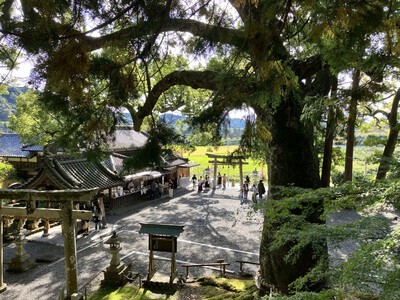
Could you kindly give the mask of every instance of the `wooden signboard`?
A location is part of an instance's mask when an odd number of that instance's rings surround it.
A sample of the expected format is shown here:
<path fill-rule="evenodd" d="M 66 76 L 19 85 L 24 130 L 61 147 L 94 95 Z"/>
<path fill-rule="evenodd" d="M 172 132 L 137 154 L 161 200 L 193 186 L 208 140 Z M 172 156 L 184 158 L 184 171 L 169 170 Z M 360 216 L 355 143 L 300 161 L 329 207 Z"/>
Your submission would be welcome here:
<path fill-rule="evenodd" d="M 149 239 L 149 250 L 156 251 L 174 253 L 178 252 L 177 251 L 177 237 L 151 235 Z"/>

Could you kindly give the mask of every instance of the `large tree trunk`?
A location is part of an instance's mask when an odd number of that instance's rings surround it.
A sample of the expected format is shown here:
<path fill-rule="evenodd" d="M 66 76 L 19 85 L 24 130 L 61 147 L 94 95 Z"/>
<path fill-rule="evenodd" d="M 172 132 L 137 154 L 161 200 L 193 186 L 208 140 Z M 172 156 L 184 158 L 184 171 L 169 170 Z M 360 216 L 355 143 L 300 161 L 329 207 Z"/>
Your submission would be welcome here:
<path fill-rule="evenodd" d="M 315 188 L 320 187 L 318 160 L 317 156 L 314 150 L 314 142 L 313 127 L 310 125 L 306 125 L 299 121 L 302 110 L 302 106 L 293 99 L 289 99 L 288 101 L 284 102 L 276 112 L 272 116 L 269 123 L 269 129 L 272 135 L 272 140 L 268 160 L 268 178 L 269 192 L 273 193 L 274 186 L 284 186 L 291 185 L 308 188 Z"/>
<path fill-rule="evenodd" d="M 322 165 L 321 178 L 322 187 L 329 187 L 330 183 L 332 164 L 333 144 L 335 136 L 336 124 L 336 112 L 335 114 L 336 109 L 333 105 L 329 105 L 328 112 L 326 128 L 324 144 L 323 163 Z M 332 93 L 332 97 L 335 99 L 337 90 L 337 78 L 333 77 Z"/>
<path fill-rule="evenodd" d="M 324 143 L 323 164 L 322 163 L 321 179 L 322 187 L 330 187 L 330 182 L 332 165 L 333 143 L 335 135 L 334 136 L 335 124 L 334 117 L 335 113 L 334 112 L 335 108 L 329 105 L 328 109 L 328 113 L 327 124 Z"/>
<path fill-rule="evenodd" d="M 355 140 L 355 125 L 357 117 L 357 108 L 359 91 L 360 73 L 360 69 L 356 69 L 352 77 L 352 93 L 350 101 L 348 121 L 347 126 L 346 147 L 345 162 L 344 181 L 352 181 L 353 169 L 353 159 Z"/>
<path fill-rule="evenodd" d="M 393 101 L 390 114 L 389 115 L 389 123 L 390 129 L 389 134 L 380 163 L 377 173 L 376 178 L 377 180 L 384 179 L 387 173 L 390 168 L 389 160 L 392 158 L 397 142 L 399 131 L 399 125 L 397 121 L 397 112 L 399 104 L 400 98 L 400 89 L 398 89 Z"/>
<path fill-rule="evenodd" d="M 274 194 L 275 187 L 292 185 L 307 188 L 316 188 L 320 187 L 318 160 L 314 150 L 313 130 L 311 126 L 304 125 L 300 120 L 302 109 L 301 105 L 293 99 L 283 103 L 280 107 L 268 120 L 269 128 L 272 134 L 272 141 L 270 147 L 270 154 L 268 158 L 268 201 L 279 201 Z M 304 249 L 296 263 L 292 264 L 285 261 L 285 256 L 294 244 L 288 243 L 276 250 L 270 248 L 280 224 L 272 223 L 265 217 L 260 250 L 260 266 L 262 282 L 261 293 L 268 292 L 270 288 L 288 294 L 288 285 L 301 276 L 305 275 L 316 263 L 318 259 L 314 257 L 311 247 Z M 318 222 L 320 213 L 316 207 L 308 207 L 315 204 L 305 201 L 299 211 L 293 212 L 302 214 L 304 208 L 313 215 L 307 218 L 311 222 Z M 262 112 L 256 112 L 259 117 Z"/>

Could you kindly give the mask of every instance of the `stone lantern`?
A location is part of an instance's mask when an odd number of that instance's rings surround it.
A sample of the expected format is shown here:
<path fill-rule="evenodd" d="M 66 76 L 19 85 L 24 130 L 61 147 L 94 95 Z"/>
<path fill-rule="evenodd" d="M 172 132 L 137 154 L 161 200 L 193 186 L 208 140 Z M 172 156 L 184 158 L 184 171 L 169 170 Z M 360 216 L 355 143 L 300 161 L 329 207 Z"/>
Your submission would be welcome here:
<path fill-rule="evenodd" d="M 259 172 L 255 169 L 256 170 L 252 171 L 253 181 L 256 186 L 257 184 L 258 179 L 259 175 Z"/>
<path fill-rule="evenodd" d="M 112 285 L 122 285 L 125 281 L 125 276 L 128 271 L 127 267 L 121 261 L 119 257 L 119 253 L 121 249 L 120 240 L 115 230 L 111 236 L 104 244 L 109 245 L 109 251 L 112 257 L 110 264 L 106 269 L 104 273 L 105 277 L 101 284 Z"/>
<path fill-rule="evenodd" d="M 21 233 L 19 233 L 15 240 L 16 248 L 16 254 L 14 258 L 12 258 L 7 271 L 14 272 L 24 272 L 28 270 L 34 266 L 34 262 L 32 260 L 30 256 L 26 251 L 24 247 L 24 245 L 26 242 L 25 236 Z"/>
<path fill-rule="evenodd" d="M 122 247 L 121 247 L 119 238 L 116 232 L 117 231 L 113 231 L 112 236 L 103 244 L 107 244 L 111 246 L 110 247 L 109 252 L 110 252 L 112 256 L 110 264 L 112 266 L 118 266 L 120 263 L 119 255 L 118 254 L 120 251 Z"/>

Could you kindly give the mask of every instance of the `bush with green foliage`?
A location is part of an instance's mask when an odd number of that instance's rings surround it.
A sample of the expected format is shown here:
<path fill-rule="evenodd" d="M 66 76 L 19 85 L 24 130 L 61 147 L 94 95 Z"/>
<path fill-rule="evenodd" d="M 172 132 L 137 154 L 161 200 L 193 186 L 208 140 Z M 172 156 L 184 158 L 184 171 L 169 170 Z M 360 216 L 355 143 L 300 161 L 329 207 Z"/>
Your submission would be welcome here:
<path fill-rule="evenodd" d="M 383 216 L 383 212 L 400 208 L 400 179 L 394 180 L 370 181 L 363 180 L 345 183 L 337 187 L 313 190 L 290 187 L 278 189 L 280 200 L 269 200 L 264 205 L 266 223 L 271 225 L 271 228 L 279 228 L 276 238 L 270 247 L 278 249 L 289 242 L 293 245 L 284 258 L 289 262 L 295 263 L 303 249 L 311 247 L 313 255 L 319 257 L 319 261 L 313 269 L 307 274 L 291 284 L 291 289 L 294 295 L 283 299 L 347 299 L 339 296 L 345 292 L 349 294 L 360 294 L 387 300 L 400 299 L 400 230 L 397 223 L 397 228 L 393 229 L 393 223 L 397 218 L 389 219 Z M 331 262 L 330 255 L 326 256 L 323 246 L 340 249 L 345 241 L 351 241 L 359 245 L 358 249 L 352 254 L 348 260 L 336 265 Z M 361 215 L 361 219 L 329 227 L 325 222 L 329 214 L 341 210 L 357 210 Z M 315 205 L 320 205 L 324 212 L 321 216 L 321 222 L 310 221 L 311 210 L 307 208 Z M 306 287 L 319 282 L 326 283 L 322 288 L 326 292 L 316 293 L 303 293 Z M 326 243 L 320 243 L 322 239 L 326 239 Z M 333 298 L 332 293 L 338 295 Z"/>
<path fill-rule="evenodd" d="M 13 166 L 8 163 L 4 162 L 0 160 L 0 180 L 4 180 L 5 179 L 15 177 L 15 170 Z"/>

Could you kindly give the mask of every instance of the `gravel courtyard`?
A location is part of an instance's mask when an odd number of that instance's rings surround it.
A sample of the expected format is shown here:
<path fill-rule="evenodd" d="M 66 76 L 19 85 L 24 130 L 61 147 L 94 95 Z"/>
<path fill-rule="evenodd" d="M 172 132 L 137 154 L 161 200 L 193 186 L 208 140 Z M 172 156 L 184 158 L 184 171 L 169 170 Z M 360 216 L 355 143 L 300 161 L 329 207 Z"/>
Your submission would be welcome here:
<path fill-rule="evenodd" d="M 225 190 L 221 189 L 211 190 L 198 193 L 190 188 L 179 188 L 175 196 L 172 200 L 166 196 L 155 200 L 140 201 L 122 209 L 111 212 L 107 217 L 108 227 L 98 232 L 92 228 L 87 236 L 79 236 L 77 240 L 79 285 L 83 293 L 85 286 L 89 291 L 97 287 L 103 277 L 102 271 L 108 266 L 111 257 L 108 251 L 109 246 L 104 243 L 115 229 L 121 240 L 120 258 L 127 264 L 131 263 L 134 271 L 139 272 L 144 278 L 147 273 L 149 251 L 148 250 L 148 235 L 139 234 L 140 223 L 159 223 L 184 225 L 184 232 L 178 237 L 177 268 L 179 273 L 184 275 L 183 263 L 215 262 L 219 258 L 230 264 L 227 268 L 228 273 L 239 272 L 239 265 L 236 260 L 258 261 L 262 222 L 262 214 L 254 209 L 250 199 L 240 206 L 238 187 L 229 187 Z M 34 260 L 46 257 L 48 261 L 43 263 L 37 263 L 33 269 L 21 274 L 5 272 L 4 281 L 7 285 L 7 290 L 0 295 L 0 299 L 57 299 L 60 291 L 65 288 L 65 269 L 63 251 L 63 241 L 59 226 L 51 228 L 49 237 L 42 237 L 42 232 L 27 236 L 26 250 Z M 170 253 L 155 252 L 157 259 L 157 276 L 169 274 L 170 264 L 165 258 L 170 258 Z M 188 274 L 193 277 L 211 273 L 217 275 L 219 271 L 206 268 L 192 268 Z M 15 244 L 8 244 L 4 249 L 5 270 L 8 263 L 15 254 Z M 254 273 L 258 267 L 253 265 L 245 265 L 245 271 Z"/>

